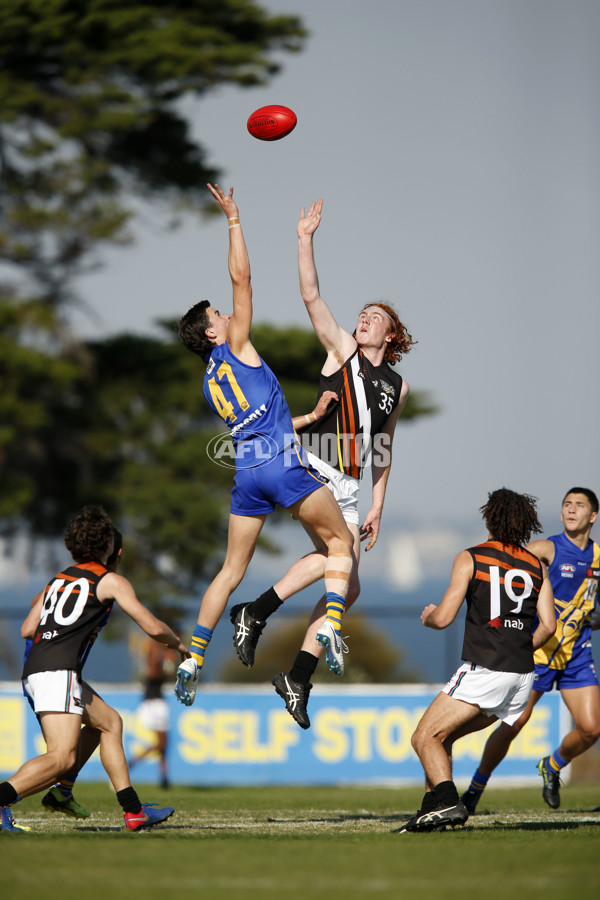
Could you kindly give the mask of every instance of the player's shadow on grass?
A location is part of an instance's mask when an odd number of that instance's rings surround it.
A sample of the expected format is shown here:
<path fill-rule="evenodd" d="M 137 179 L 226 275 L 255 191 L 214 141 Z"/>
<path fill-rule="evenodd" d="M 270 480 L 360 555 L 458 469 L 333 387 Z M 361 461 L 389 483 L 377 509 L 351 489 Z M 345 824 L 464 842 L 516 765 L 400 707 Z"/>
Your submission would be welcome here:
<path fill-rule="evenodd" d="M 592 821 L 575 822 L 573 821 L 564 822 L 553 820 L 549 821 L 542 821 L 511 823 L 494 823 L 491 827 L 495 831 L 569 831 L 587 827 L 591 825 L 600 826 L 600 822 Z"/>
<path fill-rule="evenodd" d="M 390 822 L 404 821 L 415 815 L 414 809 L 409 812 L 404 812 L 386 815 L 371 813 L 341 813 L 337 815 L 332 815 L 297 817 L 281 818 L 283 817 L 268 817 L 266 821 L 272 824 L 284 824 L 319 823 L 340 824 L 359 821 Z"/>

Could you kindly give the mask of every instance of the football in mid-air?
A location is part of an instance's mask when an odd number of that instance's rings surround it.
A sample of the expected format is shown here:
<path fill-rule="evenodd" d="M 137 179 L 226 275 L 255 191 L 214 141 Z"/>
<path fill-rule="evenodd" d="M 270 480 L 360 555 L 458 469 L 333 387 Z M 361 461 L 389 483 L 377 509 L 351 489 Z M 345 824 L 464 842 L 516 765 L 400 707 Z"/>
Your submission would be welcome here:
<path fill-rule="evenodd" d="M 291 109 L 280 105 L 269 105 L 258 109 L 251 114 L 247 122 L 247 129 L 252 136 L 262 141 L 275 141 L 287 136 L 295 127 L 297 123 L 297 117 Z"/>

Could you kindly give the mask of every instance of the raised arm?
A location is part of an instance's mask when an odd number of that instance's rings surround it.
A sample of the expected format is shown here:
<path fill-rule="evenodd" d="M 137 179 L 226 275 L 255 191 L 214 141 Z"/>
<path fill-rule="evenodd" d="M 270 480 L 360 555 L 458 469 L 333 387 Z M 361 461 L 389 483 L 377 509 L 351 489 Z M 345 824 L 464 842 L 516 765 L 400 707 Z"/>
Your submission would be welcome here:
<path fill-rule="evenodd" d="M 354 351 L 356 343 L 353 337 L 339 326 L 332 313 L 320 294 L 318 277 L 314 257 L 313 236 L 320 223 L 323 199 L 311 203 L 307 214 L 303 206 L 297 228 L 298 238 L 298 256 L 300 292 L 316 334 L 329 356 L 322 370 L 328 375 L 328 362 L 330 371 L 336 371 Z"/>
<path fill-rule="evenodd" d="M 233 291 L 233 313 L 227 329 L 227 341 L 233 353 L 246 363 L 258 365 L 260 360 L 250 341 L 250 334 L 252 319 L 252 294 L 250 264 L 239 215 L 239 209 L 233 198 L 233 186 L 226 195 L 217 183 L 214 187 L 208 183 L 208 189 L 227 217 L 229 241 L 228 265 Z"/>

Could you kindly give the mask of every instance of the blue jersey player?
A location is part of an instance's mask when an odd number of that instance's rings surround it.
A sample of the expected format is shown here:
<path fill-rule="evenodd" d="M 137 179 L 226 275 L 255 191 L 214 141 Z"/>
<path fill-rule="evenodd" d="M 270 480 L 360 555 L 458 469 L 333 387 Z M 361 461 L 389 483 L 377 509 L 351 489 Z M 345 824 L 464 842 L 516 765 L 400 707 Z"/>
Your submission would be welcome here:
<path fill-rule="evenodd" d="M 267 515 L 279 504 L 319 537 L 327 548 L 327 562 L 324 575 L 328 621 L 339 635 L 353 561 L 352 538 L 336 501 L 319 476 L 309 465 L 297 440 L 283 392 L 274 374 L 258 354 L 251 341 L 252 297 L 249 259 L 232 187 L 226 195 L 219 186 L 207 186 L 227 218 L 229 242 L 228 266 L 233 290 L 233 313 L 225 315 L 206 301 L 198 302 L 180 319 L 179 334 L 184 345 L 205 360 L 204 394 L 210 406 L 228 428 L 235 448 L 236 472 L 232 489 L 227 552 L 223 566 L 204 594 L 190 647 L 191 658 L 179 666 L 175 690 L 177 698 L 187 706 L 193 703 L 206 648 L 231 595 L 241 581 L 250 562 Z"/>
<path fill-rule="evenodd" d="M 569 490 L 563 500 L 561 514 L 564 532 L 544 540 L 533 541 L 527 547 L 547 565 L 555 600 L 557 627 L 555 634 L 535 654 L 535 677 L 528 705 L 519 720 L 509 727 L 503 722 L 487 741 L 481 761 L 462 800 L 472 815 L 492 772 L 506 755 L 512 741 L 530 718 L 534 707 L 543 695 L 555 687 L 559 690 L 573 720 L 574 728 L 566 735 L 557 749 L 538 763 L 538 769 L 543 779 L 542 797 L 554 810 L 560 806 L 559 779 L 561 769 L 594 744 L 600 735 L 600 688 L 592 656 L 591 633 L 600 623 L 594 613 L 600 578 L 600 546 L 589 535 L 597 519 L 599 506 L 596 494 L 587 488 L 575 487 Z"/>

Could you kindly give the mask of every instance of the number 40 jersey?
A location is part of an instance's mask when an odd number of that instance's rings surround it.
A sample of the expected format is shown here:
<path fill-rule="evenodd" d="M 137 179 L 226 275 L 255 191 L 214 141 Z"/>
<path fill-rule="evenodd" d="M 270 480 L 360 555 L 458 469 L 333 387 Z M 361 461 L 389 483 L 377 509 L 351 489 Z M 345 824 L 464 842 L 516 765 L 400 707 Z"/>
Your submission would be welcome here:
<path fill-rule="evenodd" d="M 47 671 L 74 670 L 80 675 L 85 656 L 90 642 L 106 620 L 112 603 L 101 603 L 96 596 L 97 585 L 109 570 L 102 563 L 90 561 L 71 566 L 55 576 L 45 589 L 40 621 L 24 666 L 22 679 L 32 674 Z"/>

